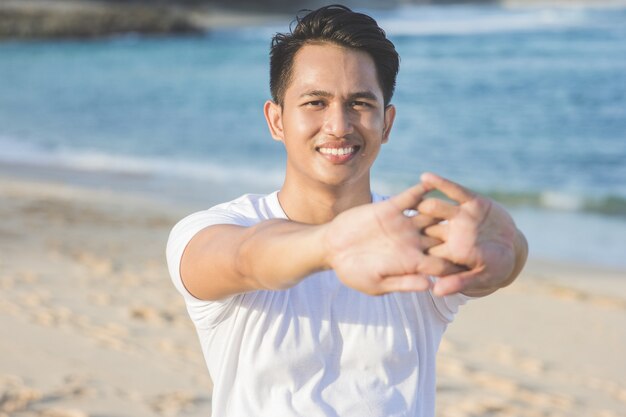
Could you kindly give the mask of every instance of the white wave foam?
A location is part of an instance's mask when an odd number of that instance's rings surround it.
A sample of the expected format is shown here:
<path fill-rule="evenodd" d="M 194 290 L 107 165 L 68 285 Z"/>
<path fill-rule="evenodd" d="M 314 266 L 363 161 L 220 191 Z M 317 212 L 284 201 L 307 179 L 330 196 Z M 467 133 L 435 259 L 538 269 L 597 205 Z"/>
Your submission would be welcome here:
<path fill-rule="evenodd" d="M 269 170 L 265 168 L 246 167 L 223 164 L 213 161 L 192 161 L 180 158 L 151 157 L 111 154 L 97 150 L 49 149 L 26 142 L 22 142 L 0 136 L 0 162 L 41 167 L 47 167 L 69 169 L 86 172 L 98 172 L 145 177 L 168 178 L 174 177 L 199 181 L 209 181 L 222 184 L 237 183 L 276 187 L 280 185 L 283 175 L 281 170 Z"/>
<path fill-rule="evenodd" d="M 585 201 L 584 197 L 573 194 L 568 194 L 560 192 L 550 191 L 545 191 L 540 194 L 540 202 L 541 206 L 552 209 L 568 211 L 581 211 L 585 205 Z"/>
<path fill-rule="evenodd" d="M 5 137 L 0 136 L 0 161 L 6 162 L 27 163 L 40 163 L 46 159 L 47 150 L 41 147 L 28 142 L 20 141 Z"/>
<path fill-rule="evenodd" d="M 489 14 L 482 9 L 473 9 L 469 7 L 451 7 L 450 9 L 425 7 L 419 8 L 408 8 L 406 14 L 398 12 L 398 17 L 385 17 L 377 20 L 390 36 L 445 35 L 478 34 L 535 30 L 546 28 L 574 26 L 584 21 L 584 10 L 559 10 L 555 9 L 521 10 L 494 9 Z"/>

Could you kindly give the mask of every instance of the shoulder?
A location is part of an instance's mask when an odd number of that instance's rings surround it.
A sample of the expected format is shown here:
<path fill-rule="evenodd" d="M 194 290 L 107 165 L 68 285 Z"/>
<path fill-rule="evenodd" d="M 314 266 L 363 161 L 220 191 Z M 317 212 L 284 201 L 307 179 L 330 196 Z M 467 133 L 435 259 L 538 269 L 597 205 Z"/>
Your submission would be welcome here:
<path fill-rule="evenodd" d="M 177 223 L 172 230 L 173 234 L 183 229 L 196 229 L 205 227 L 216 224 L 234 224 L 244 226 L 250 226 L 262 220 L 274 218 L 280 216 L 280 209 L 275 192 L 267 195 L 259 194 L 246 194 L 227 202 L 216 205 L 208 209 L 199 211 L 188 215 Z"/>
<path fill-rule="evenodd" d="M 263 220 L 274 218 L 280 216 L 278 200 L 275 192 L 267 195 L 251 194 L 246 194 L 234 200 L 216 205 L 208 209 L 193 213 L 180 220 L 172 229 L 169 235 L 166 251 L 170 262 L 174 259 L 179 260 L 187 244 L 198 232 L 210 226 L 224 224 L 243 226 L 251 226 Z"/>
<path fill-rule="evenodd" d="M 204 228 L 215 225 L 224 224 L 243 226 L 251 226 L 261 221 L 284 216 L 279 204 L 276 192 L 267 195 L 255 194 L 246 194 L 231 201 L 219 204 L 207 209 L 190 214 L 179 221 L 172 229 L 169 235 L 167 246 L 168 259 L 172 256 L 177 259 L 193 236 Z"/>
<path fill-rule="evenodd" d="M 207 209 L 190 214 L 179 221 L 172 229 L 167 240 L 166 251 L 166 257 L 169 271 L 174 283 L 181 293 L 188 299 L 192 298 L 184 288 L 180 274 L 180 263 L 185 249 L 194 236 L 202 230 L 210 226 L 225 224 L 241 226 L 251 226 L 263 220 L 279 217 L 281 213 L 276 193 L 266 195 L 254 194 L 246 194 L 231 201 L 219 204 Z"/>
<path fill-rule="evenodd" d="M 283 216 L 282 210 L 278 202 L 277 192 L 269 194 L 245 194 L 231 201 L 216 205 L 207 210 L 200 212 L 210 216 L 225 216 L 235 217 L 245 222 L 245 219 L 254 222 Z"/>

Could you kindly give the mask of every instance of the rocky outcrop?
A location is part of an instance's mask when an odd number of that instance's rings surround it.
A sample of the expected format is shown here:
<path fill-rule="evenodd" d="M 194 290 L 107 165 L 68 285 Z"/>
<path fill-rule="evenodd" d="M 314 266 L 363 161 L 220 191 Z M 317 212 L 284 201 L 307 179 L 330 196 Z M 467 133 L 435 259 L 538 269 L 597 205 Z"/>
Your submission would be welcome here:
<path fill-rule="evenodd" d="M 152 5 L 129 3 L 112 3 L 85 1 L 15 0 L 0 2 L 0 39 L 25 38 L 85 38 L 127 33 L 154 34 L 189 33 L 204 30 L 195 21 L 193 15 L 187 10 L 167 5 Z"/>

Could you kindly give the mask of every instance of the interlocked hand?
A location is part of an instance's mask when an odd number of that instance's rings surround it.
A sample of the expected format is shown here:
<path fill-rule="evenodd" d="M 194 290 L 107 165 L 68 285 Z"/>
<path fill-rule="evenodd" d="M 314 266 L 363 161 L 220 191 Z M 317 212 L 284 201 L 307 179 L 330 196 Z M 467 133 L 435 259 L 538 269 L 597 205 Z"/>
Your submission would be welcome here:
<path fill-rule="evenodd" d="M 427 236 L 422 233 L 425 228 L 434 224 L 435 220 L 427 216 L 421 215 L 410 217 L 405 214 L 405 210 L 415 210 L 427 190 L 419 184 L 390 199 L 382 202 L 355 207 L 340 214 L 328 225 L 326 240 L 330 256 L 329 264 L 344 284 L 359 291 L 372 295 L 377 295 L 395 291 L 422 291 L 430 288 L 432 284 L 429 275 L 447 275 L 459 272 L 461 268 L 442 258 L 424 253 L 442 244 L 440 238 Z"/>
<path fill-rule="evenodd" d="M 518 263 L 517 254 L 515 246 L 518 232 L 514 222 L 506 210 L 492 200 L 474 193 L 455 183 L 431 173 L 425 173 L 421 179 L 425 188 L 440 191 L 454 202 L 448 202 L 435 198 L 424 199 L 418 206 L 418 211 L 422 214 L 437 219 L 438 223 L 426 227 L 423 234 L 441 240 L 440 244 L 430 247 L 427 251 L 428 255 L 436 256 L 466 268 L 466 270 L 448 275 L 441 275 L 433 290 L 435 294 L 442 295 L 460 292 L 470 295 L 483 295 L 493 291 L 509 283 L 515 277 Z M 523 251 L 524 261 L 526 255 Z"/>

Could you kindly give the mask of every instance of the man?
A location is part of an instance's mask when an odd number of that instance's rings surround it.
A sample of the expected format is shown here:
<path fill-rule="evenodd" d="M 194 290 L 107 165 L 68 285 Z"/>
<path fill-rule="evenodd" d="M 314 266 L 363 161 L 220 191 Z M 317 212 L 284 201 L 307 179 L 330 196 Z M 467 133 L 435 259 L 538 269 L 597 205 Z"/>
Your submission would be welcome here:
<path fill-rule="evenodd" d="M 382 144 L 388 140 L 396 112 L 391 102 L 399 60 L 394 47 L 373 19 L 340 6 L 330 6 L 308 13 L 290 34 L 277 34 L 272 43 L 270 80 L 273 99 L 265 103 L 264 111 L 272 137 L 284 144 L 288 155 L 285 179 L 280 191 L 267 195 L 247 195 L 185 218 L 172 231 L 166 251 L 172 280 L 184 297 L 214 383 L 213 414 L 218 417 L 265 416 L 413 416 L 434 416 L 435 356 L 443 332 L 457 310 L 468 298 L 486 295 L 512 282 L 523 267 L 527 253 L 526 241 L 504 209 L 497 204 L 435 174 L 423 174 L 421 182 L 388 200 L 370 191 L 370 170 Z M 424 196 L 433 188 L 444 192 L 453 202 Z"/>

